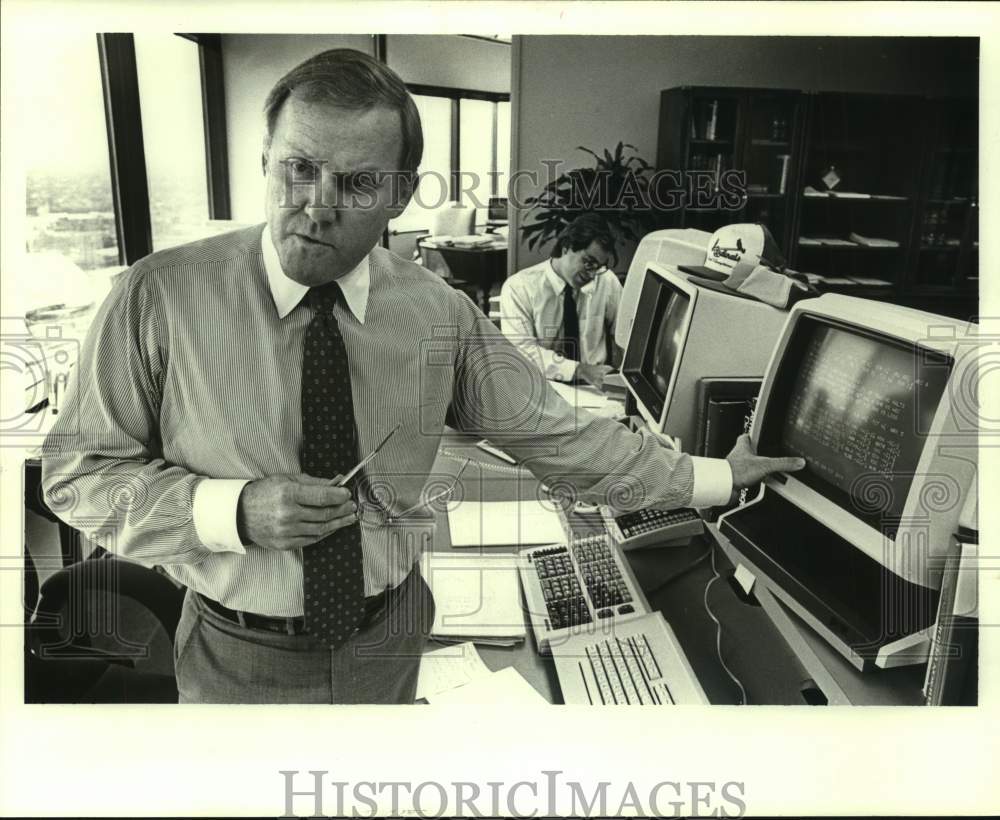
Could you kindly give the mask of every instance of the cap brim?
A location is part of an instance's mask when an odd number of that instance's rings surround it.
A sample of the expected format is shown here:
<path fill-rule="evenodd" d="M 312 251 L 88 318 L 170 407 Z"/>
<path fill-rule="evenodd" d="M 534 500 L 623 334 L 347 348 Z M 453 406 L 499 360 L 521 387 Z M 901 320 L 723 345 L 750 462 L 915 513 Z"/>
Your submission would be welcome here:
<path fill-rule="evenodd" d="M 722 272 L 703 266 L 686 266 L 682 265 L 677 267 L 683 272 L 709 280 L 716 282 L 721 282 L 727 279 L 730 274 L 726 272 Z"/>
<path fill-rule="evenodd" d="M 701 287 L 722 293 L 726 295 L 744 299 L 748 299 L 756 301 L 753 297 L 739 291 L 733 290 L 720 283 L 720 280 L 712 280 L 697 276 L 692 276 L 689 281 Z"/>

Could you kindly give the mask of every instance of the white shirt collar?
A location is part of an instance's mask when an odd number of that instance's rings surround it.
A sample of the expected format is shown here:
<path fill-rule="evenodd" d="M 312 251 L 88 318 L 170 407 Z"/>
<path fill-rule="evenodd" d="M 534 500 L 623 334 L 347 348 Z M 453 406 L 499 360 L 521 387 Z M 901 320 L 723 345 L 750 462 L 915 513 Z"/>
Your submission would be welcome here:
<path fill-rule="evenodd" d="M 561 295 L 568 283 L 557 273 L 554 267 L 552 257 L 547 262 L 546 272 L 545 270 L 547 280 L 557 295 Z M 581 294 L 591 294 L 597 288 L 596 277 L 579 290 Z"/>
<path fill-rule="evenodd" d="M 287 316 L 301 301 L 310 288 L 293 280 L 284 273 L 278 254 L 271 237 L 269 227 L 265 225 L 262 236 L 262 253 L 265 270 L 275 307 L 280 318 Z M 353 270 L 337 280 L 344 294 L 346 304 L 357 320 L 363 324 L 365 320 L 370 287 L 369 260 L 367 254 Z"/>

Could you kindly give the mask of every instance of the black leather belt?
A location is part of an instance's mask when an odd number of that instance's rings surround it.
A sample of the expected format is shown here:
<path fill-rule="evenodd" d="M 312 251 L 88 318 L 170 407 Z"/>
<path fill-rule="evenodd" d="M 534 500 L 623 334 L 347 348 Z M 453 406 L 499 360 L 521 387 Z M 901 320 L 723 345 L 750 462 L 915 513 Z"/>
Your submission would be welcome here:
<path fill-rule="evenodd" d="M 214 600 L 200 593 L 197 593 L 206 606 L 211 610 L 227 620 L 246 628 L 293 635 L 307 634 L 303 616 L 285 618 L 265 616 L 249 612 L 233 610 Z M 365 613 L 357 629 L 363 628 L 371 623 L 381 614 L 388 604 L 396 599 L 401 589 L 410 576 L 394 588 L 387 589 L 377 595 L 365 598 Z"/>

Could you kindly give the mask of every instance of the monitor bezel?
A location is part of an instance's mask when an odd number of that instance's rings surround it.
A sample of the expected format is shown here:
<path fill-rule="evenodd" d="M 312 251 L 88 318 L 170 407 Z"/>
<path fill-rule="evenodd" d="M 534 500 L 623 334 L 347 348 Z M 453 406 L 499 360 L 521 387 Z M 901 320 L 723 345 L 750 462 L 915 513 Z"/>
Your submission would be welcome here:
<path fill-rule="evenodd" d="M 691 327 L 694 312 L 697 308 L 698 288 L 682 275 L 673 271 L 666 265 L 650 262 L 646 266 L 628 345 L 623 356 L 621 372 L 628 390 L 635 401 L 640 415 L 655 432 L 662 433 L 677 382 Z M 673 366 L 670 379 L 661 408 L 656 412 L 648 404 L 637 385 L 641 377 L 640 372 L 652 332 L 652 326 L 640 327 L 640 314 L 646 307 L 640 298 L 651 276 L 660 281 L 660 288 L 667 287 L 685 294 L 688 299 L 688 308 L 682 326 L 679 354 Z M 637 354 L 639 365 L 633 368 L 629 364 Z M 655 312 L 655 304 L 651 309 Z"/>

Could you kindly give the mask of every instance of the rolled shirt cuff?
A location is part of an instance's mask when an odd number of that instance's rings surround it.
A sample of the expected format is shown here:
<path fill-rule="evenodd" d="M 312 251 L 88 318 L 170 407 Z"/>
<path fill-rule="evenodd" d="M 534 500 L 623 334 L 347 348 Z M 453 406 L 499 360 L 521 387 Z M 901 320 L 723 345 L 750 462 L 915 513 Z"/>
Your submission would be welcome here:
<path fill-rule="evenodd" d="M 235 552 L 245 555 L 245 550 L 240 538 L 237 525 L 237 511 L 239 498 L 244 486 L 250 481 L 243 479 L 215 479 L 205 478 L 196 485 L 193 501 L 193 520 L 198 537 L 205 547 L 214 552 Z"/>
<path fill-rule="evenodd" d="M 700 508 L 725 505 L 729 503 L 733 488 L 733 479 L 731 469 L 726 459 L 709 458 L 692 456 L 691 460 L 693 471 L 693 488 L 690 506 L 696 508 Z"/>

